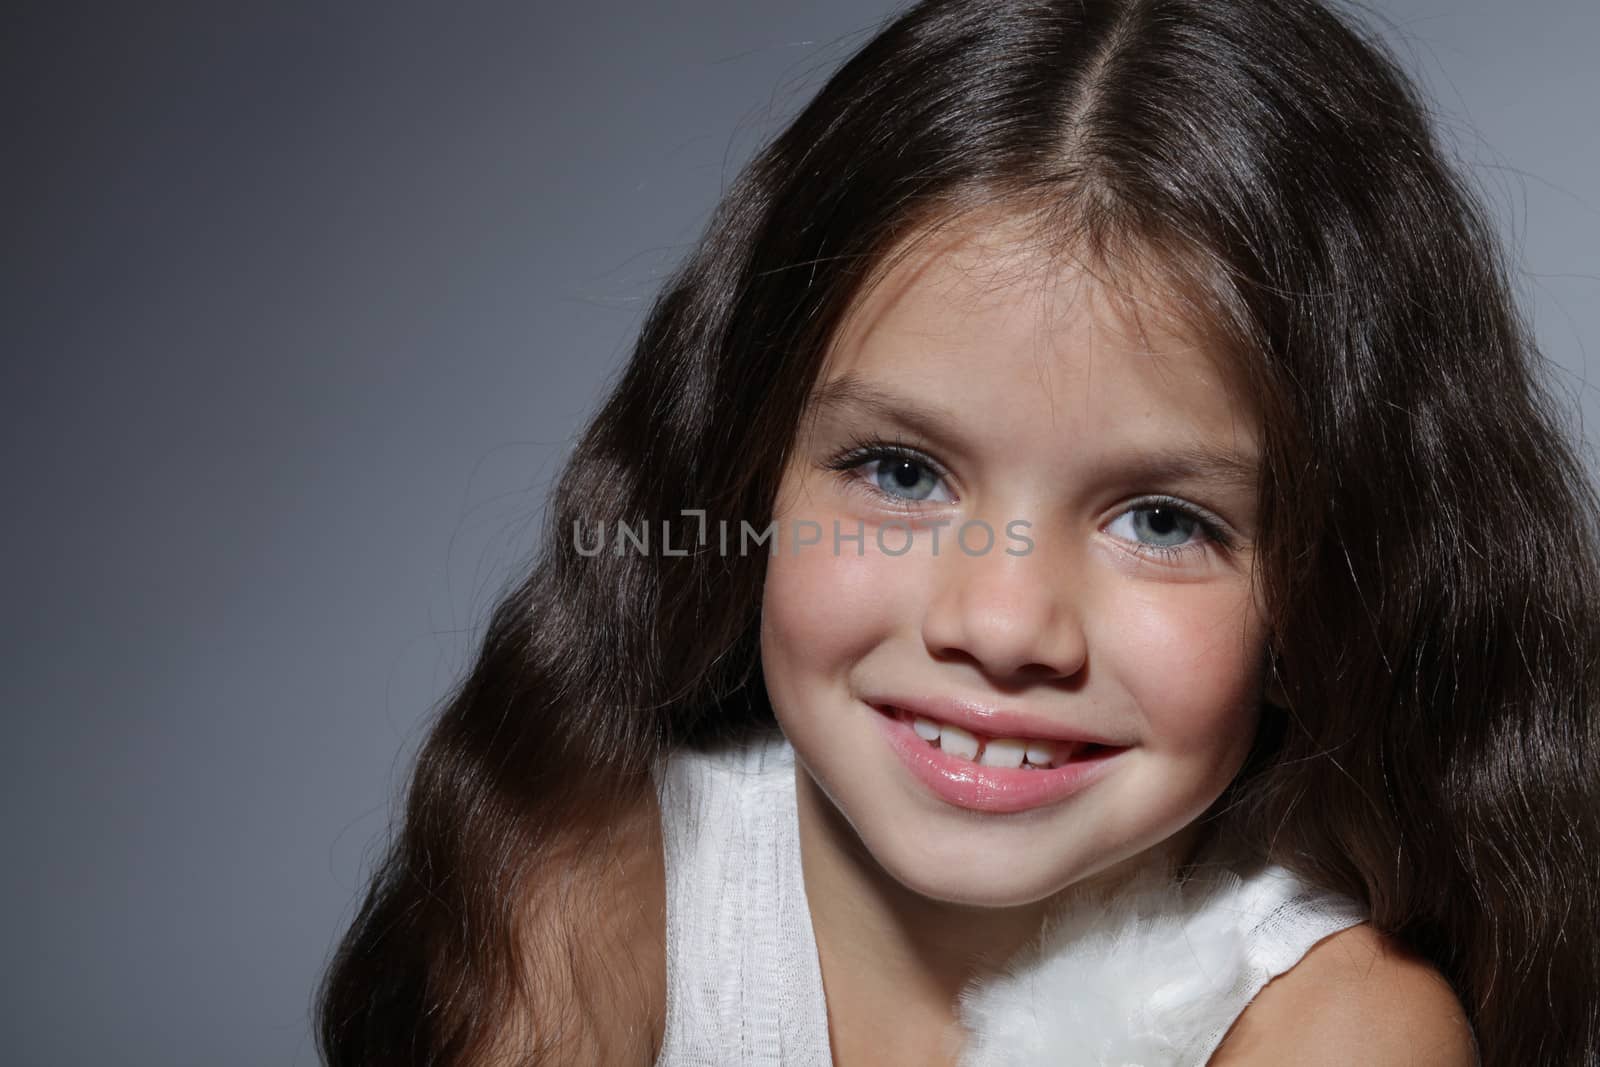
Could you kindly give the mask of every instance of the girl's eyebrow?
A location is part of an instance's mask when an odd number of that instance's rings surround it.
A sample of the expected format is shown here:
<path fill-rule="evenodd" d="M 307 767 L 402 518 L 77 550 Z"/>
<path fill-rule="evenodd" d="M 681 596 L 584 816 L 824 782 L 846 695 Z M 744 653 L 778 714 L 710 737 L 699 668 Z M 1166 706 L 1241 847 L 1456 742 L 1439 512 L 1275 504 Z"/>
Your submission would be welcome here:
<path fill-rule="evenodd" d="M 1160 450 L 1134 454 L 1115 464 L 1119 472 L 1140 481 L 1208 482 L 1241 491 L 1254 491 L 1259 474 L 1255 457 L 1197 442 L 1161 446 Z M 957 421 L 950 412 L 898 396 L 849 372 L 817 387 L 807 405 L 807 417 L 816 417 L 840 409 L 851 409 L 870 416 L 898 422 L 933 440 L 948 438 L 948 428 Z"/>
<path fill-rule="evenodd" d="M 957 422 L 952 414 L 941 408 L 924 405 L 884 390 L 852 373 L 845 373 L 819 386 L 812 395 L 806 406 L 806 416 L 815 418 L 838 409 L 853 409 L 862 414 L 900 422 L 926 437 L 941 439 L 948 435 L 948 427 Z"/>
<path fill-rule="evenodd" d="M 1118 466 L 1120 472 L 1137 481 L 1211 483 L 1239 492 L 1254 492 L 1258 478 L 1258 468 L 1253 459 L 1199 444 L 1170 446 L 1155 454 L 1141 454 Z"/>

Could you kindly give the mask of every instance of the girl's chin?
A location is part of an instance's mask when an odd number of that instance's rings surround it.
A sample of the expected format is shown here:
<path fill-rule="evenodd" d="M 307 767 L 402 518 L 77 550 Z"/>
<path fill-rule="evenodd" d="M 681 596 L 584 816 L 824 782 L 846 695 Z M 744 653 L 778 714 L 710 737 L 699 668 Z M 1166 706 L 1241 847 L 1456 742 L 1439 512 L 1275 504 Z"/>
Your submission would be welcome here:
<path fill-rule="evenodd" d="M 1081 872 L 1067 864 L 1068 856 L 1049 856 L 1049 863 L 1029 862 L 1029 857 L 1008 850 L 974 853 L 964 848 L 946 854 L 922 849 L 907 852 L 898 841 L 878 850 L 867 844 L 878 876 L 890 880 L 900 889 L 928 902 L 984 909 L 1021 908 L 1044 901 L 1080 880 Z"/>
<path fill-rule="evenodd" d="M 989 881 L 979 884 L 930 884 L 922 889 L 902 883 L 905 888 L 932 903 L 956 907 L 996 911 L 1025 908 L 1041 905 L 1053 897 L 1063 888 L 1052 883 L 1040 884 L 999 884 Z"/>
<path fill-rule="evenodd" d="M 946 830 L 941 842 L 909 840 L 881 826 L 859 838 L 879 877 L 887 878 L 909 893 L 932 902 L 984 909 L 1020 908 L 1041 904 L 1061 895 L 1106 891 L 1156 868 L 1173 869 L 1189 854 L 1194 828 L 1192 824 L 1171 835 L 1146 844 L 1116 849 L 1116 857 L 1106 861 L 1106 843 L 1081 844 L 1077 855 L 1059 844 L 1046 854 L 1037 836 L 1021 834 L 1000 843 L 984 840 L 983 828 Z"/>

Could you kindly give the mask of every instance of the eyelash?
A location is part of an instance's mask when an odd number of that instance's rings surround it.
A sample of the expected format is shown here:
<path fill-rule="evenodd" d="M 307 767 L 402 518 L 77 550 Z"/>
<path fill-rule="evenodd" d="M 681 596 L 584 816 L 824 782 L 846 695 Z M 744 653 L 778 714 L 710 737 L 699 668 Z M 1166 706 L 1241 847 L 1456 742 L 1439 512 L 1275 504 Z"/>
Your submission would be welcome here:
<path fill-rule="evenodd" d="M 855 470 L 874 460 L 893 460 L 914 463 L 925 468 L 943 482 L 949 476 L 942 466 L 916 447 L 897 437 L 891 441 L 872 438 L 852 437 L 848 445 L 824 463 L 825 468 L 838 474 L 848 487 L 866 492 L 896 509 L 910 513 L 919 510 L 915 502 L 892 496 L 852 474 Z M 1233 542 L 1220 521 L 1192 505 L 1173 497 L 1159 494 L 1140 499 L 1122 513 L 1160 508 L 1170 509 L 1197 525 L 1207 540 L 1226 550 L 1233 548 Z M 1204 545 L 1163 546 L 1131 541 L 1139 552 L 1171 561 L 1204 549 Z"/>

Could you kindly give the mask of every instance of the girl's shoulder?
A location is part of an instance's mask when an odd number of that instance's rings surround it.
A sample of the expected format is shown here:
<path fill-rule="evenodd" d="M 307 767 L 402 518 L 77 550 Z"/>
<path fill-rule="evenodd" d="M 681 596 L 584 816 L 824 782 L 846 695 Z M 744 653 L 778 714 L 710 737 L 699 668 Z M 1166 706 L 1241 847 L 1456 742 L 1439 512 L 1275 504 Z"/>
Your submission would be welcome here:
<path fill-rule="evenodd" d="M 1209 1067 L 1263 1067 L 1290 1062 L 1311 1067 L 1359 1062 L 1377 1067 L 1471 1067 L 1479 1062 L 1471 1027 L 1458 997 L 1436 967 L 1366 921 L 1328 935 L 1312 947 L 1295 965 L 1266 984 L 1240 1014 L 1209 1062 Z"/>
<path fill-rule="evenodd" d="M 751 729 L 738 734 L 674 748 L 652 767 L 661 830 L 664 835 L 669 888 L 689 891 L 683 882 L 705 883 L 698 892 L 742 862 L 778 855 L 793 836 L 795 776 L 795 754 L 784 735 L 776 729 Z"/>
<path fill-rule="evenodd" d="M 676 749 L 657 767 L 667 886 L 667 1010 L 661 1062 L 708 1064 L 764 1061 L 779 1047 L 786 1065 L 831 1063 L 826 1002 L 800 858 L 796 793 L 797 758 L 784 736 L 773 726 Z"/>

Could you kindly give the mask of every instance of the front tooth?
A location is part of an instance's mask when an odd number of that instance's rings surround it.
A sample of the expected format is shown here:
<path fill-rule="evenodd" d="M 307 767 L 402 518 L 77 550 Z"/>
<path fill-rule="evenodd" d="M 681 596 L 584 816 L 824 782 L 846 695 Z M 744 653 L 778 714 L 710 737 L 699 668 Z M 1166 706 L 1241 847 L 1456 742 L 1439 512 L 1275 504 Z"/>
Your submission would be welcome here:
<path fill-rule="evenodd" d="M 977 739 L 973 734 L 957 726 L 946 724 L 940 726 L 939 738 L 941 750 L 964 759 L 972 759 L 977 755 L 979 747 Z"/>
<path fill-rule="evenodd" d="M 1003 738 L 996 738 L 987 741 L 980 761 L 980 765 L 1010 768 L 1020 768 L 1029 744 L 1021 739 Z"/>
<path fill-rule="evenodd" d="M 1055 747 L 1051 742 L 1044 740 L 1034 740 L 1026 743 L 1025 756 L 1028 762 L 1040 766 L 1047 766 L 1054 762 L 1056 751 Z"/>
<path fill-rule="evenodd" d="M 941 735 L 941 728 L 938 723 L 920 716 L 913 716 L 913 728 L 917 735 L 924 740 L 931 742 L 939 739 Z"/>

